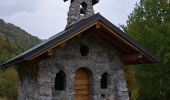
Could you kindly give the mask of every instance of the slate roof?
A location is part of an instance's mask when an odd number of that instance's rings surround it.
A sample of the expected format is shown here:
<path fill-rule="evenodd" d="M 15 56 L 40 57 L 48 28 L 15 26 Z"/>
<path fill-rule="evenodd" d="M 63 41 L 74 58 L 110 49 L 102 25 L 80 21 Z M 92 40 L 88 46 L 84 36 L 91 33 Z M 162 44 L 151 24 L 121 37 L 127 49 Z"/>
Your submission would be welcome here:
<path fill-rule="evenodd" d="M 100 21 L 102 22 L 111 28 L 111 30 L 115 31 L 119 36 L 123 37 L 126 41 L 134 46 L 139 49 L 139 51 L 150 58 L 154 62 L 159 62 L 159 58 L 154 55 L 150 52 L 149 52 L 141 45 L 136 41 L 129 36 L 121 30 L 106 19 L 98 13 L 94 15 L 77 23 L 72 25 L 72 26 L 65 30 L 57 34 L 45 41 L 28 50 L 17 56 L 1 64 L 1 67 L 6 67 L 12 65 L 14 65 L 27 60 L 34 56 L 35 55 L 40 54 L 38 53 L 46 51 L 49 47 L 50 47 L 56 44 L 62 42 L 60 41 L 65 40 L 72 36 L 73 34 L 85 29 L 94 24 L 98 21 Z"/>

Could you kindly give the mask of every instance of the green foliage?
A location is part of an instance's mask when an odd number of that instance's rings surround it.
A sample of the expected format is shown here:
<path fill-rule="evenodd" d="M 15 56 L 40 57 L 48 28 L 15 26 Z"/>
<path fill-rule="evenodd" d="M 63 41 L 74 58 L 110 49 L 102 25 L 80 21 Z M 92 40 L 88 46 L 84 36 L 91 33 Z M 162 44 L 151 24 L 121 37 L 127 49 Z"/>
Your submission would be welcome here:
<path fill-rule="evenodd" d="M 6 60 L 11 58 L 28 49 L 39 43 L 40 43 L 41 40 L 36 37 L 32 36 L 20 28 L 8 23 L 5 23 L 1 18 L 0 21 L 0 62 L 4 62 Z M 1 98 L 6 98 L 3 100 L 17 100 L 18 94 L 17 96 L 18 88 L 18 81 L 17 72 L 13 69 L 8 69 L 4 71 L 4 72 L 0 70 L 0 99 L 1 100 Z"/>
<path fill-rule="evenodd" d="M 9 23 L 5 23 L 1 18 L 0 20 L 0 61 L 4 61 L 15 56 L 24 51 L 30 48 L 39 43 L 40 43 L 40 39 L 39 39 L 36 37 L 32 36 L 20 28 Z"/>
<path fill-rule="evenodd" d="M 138 65 L 133 67 L 129 67 L 129 70 L 133 70 L 135 74 L 135 79 L 134 81 L 135 85 L 133 84 L 134 85 L 129 84 L 132 88 L 131 90 L 132 98 L 137 98 L 131 100 L 169 100 L 170 98 L 169 93 L 170 95 L 170 1 L 168 0 L 140 0 L 140 2 L 136 7 L 131 15 L 130 15 L 126 26 L 122 26 L 125 32 L 129 33 L 130 35 L 141 43 L 148 49 L 155 54 L 160 57 L 161 61 L 159 64 L 142 65 Z M 136 95 L 136 87 L 138 91 L 138 95 Z"/>
<path fill-rule="evenodd" d="M 0 73 L 0 97 L 3 97 L 8 99 L 9 100 L 17 100 L 17 96 L 18 92 L 17 89 L 18 85 L 18 81 L 17 72 L 13 69 L 9 69 L 5 70 L 6 71 Z"/>

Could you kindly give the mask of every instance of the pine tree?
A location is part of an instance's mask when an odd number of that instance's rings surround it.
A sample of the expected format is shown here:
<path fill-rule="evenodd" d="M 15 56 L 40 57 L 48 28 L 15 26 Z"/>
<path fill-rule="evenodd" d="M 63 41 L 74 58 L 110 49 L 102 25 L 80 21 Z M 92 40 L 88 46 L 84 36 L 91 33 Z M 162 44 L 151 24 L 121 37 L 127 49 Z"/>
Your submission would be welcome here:
<path fill-rule="evenodd" d="M 170 0 L 141 0 L 139 4 L 137 4 L 134 10 L 130 15 L 128 19 L 127 24 L 126 26 L 122 26 L 125 32 L 129 33 L 130 35 L 141 43 L 148 49 L 159 57 L 160 57 L 161 60 L 159 64 L 143 65 L 139 65 L 132 67 L 128 69 L 133 68 L 135 75 L 135 80 L 132 80 L 136 83 L 132 87 L 132 83 L 129 87 L 131 87 L 132 100 L 169 100 L 170 98 L 170 46 Z"/>

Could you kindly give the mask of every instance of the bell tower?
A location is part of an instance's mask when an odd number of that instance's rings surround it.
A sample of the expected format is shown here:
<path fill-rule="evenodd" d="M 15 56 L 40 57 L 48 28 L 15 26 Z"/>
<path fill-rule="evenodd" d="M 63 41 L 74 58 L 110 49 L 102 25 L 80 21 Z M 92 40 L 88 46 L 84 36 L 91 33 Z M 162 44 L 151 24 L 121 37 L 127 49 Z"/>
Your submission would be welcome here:
<path fill-rule="evenodd" d="M 67 25 L 66 28 L 79 21 L 83 19 L 85 19 L 93 15 L 94 15 L 93 5 L 94 5 L 100 1 L 98 0 L 71 0 L 70 6 L 69 9 L 67 21 Z M 68 1 L 69 0 L 64 0 L 64 2 Z"/>

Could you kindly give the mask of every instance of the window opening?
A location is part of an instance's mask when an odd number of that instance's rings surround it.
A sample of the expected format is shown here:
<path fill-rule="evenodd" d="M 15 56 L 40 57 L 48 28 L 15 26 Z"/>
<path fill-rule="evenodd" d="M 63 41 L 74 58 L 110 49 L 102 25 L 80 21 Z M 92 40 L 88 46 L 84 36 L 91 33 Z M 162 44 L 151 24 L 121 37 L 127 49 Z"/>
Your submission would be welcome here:
<path fill-rule="evenodd" d="M 60 72 L 56 74 L 55 83 L 55 90 L 65 90 L 66 83 L 65 79 L 66 81 L 66 74 L 62 71 L 60 71 Z"/>
<path fill-rule="evenodd" d="M 102 74 L 101 79 L 101 88 L 103 89 L 107 89 L 108 87 L 108 78 L 109 74 L 105 72 L 106 73 Z"/>
<path fill-rule="evenodd" d="M 86 2 L 82 2 L 80 5 L 80 14 L 84 16 L 85 15 L 87 10 L 87 6 Z"/>
<path fill-rule="evenodd" d="M 87 45 L 82 45 L 80 48 L 81 57 L 82 56 L 87 56 L 89 52 L 89 49 Z"/>

